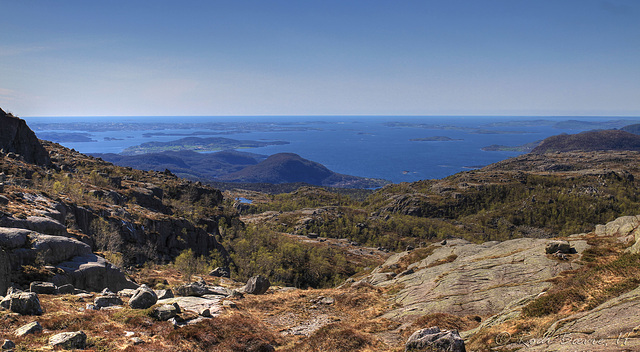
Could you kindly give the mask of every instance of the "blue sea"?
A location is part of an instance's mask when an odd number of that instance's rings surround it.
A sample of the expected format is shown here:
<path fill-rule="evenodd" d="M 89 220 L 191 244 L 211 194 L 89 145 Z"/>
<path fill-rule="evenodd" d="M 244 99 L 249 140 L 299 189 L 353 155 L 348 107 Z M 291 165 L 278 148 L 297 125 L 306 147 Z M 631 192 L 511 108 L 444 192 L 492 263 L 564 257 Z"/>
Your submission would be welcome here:
<path fill-rule="evenodd" d="M 119 153 L 125 148 L 151 141 L 173 141 L 188 136 L 207 137 L 221 137 L 245 140 L 274 141 L 285 141 L 289 144 L 242 150 L 267 155 L 283 152 L 291 152 L 324 165 L 335 172 L 357 176 L 386 179 L 395 183 L 442 178 L 458 172 L 480 167 L 521 154 L 520 152 L 497 151 L 484 151 L 480 148 L 495 144 L 517 146 L 562 133 L 572 134 L 596 128 L 618 128 L 627 124 L 640 123 L 640 117 L 510 117 L 470 116 L 450 117 L 428 116 L 279 116 L 235 117 L 35 117 L 24 118 L 39 136 L 50 132 L 67 133 L 86 133 L 94 142 L 59 142 L 63 145 L 83 153 Z M 96 131 L 73 123 L 108 124 L 113 127 Z M 411 139 L 427 138 L 436 136 L 449 137 L 449 141 L 411 141 Z M 569 126 L 562 123 L 567 121 L 580 121 Z"/>

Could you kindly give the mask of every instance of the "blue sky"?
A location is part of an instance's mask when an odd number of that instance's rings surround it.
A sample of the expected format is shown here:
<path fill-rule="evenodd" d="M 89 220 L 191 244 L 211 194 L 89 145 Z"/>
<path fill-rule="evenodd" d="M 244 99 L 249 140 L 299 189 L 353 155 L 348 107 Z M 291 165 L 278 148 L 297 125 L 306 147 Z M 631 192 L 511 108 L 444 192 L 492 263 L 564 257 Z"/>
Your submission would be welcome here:
<path fill-rule="evenodd" d="M 350 0 L 164 1 L 116 0 L 102 1 L 0 0 L 0 107 L 21 116 L 254 115 L 640 115 L 640 0 L 430 0 L 412 1 Z"/>

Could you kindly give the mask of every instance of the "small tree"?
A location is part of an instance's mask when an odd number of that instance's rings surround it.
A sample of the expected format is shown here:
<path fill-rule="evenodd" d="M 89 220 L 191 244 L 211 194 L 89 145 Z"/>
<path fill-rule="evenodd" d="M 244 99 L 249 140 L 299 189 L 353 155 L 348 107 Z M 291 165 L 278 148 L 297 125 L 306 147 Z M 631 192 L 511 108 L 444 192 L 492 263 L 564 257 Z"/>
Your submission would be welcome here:
<path fill-rule="evenodd" d="M 97 249 L 103 251 L 105 258 L 118 267 L 123 267 L 123 256 L 120 252 L 123 241 L 117 228 L 112 224 L 103 218 L 95 218 L 90 225 L 90 229 L 93 234 L 94 239 Z"/>
<path fill-rule="evenodd" d="M 181 252 L 176 258 L 174 262 L 174 266 L 177 270 L 181 272 L 184 277 L 190 282 L 191 278 L 194 274 L 201 274 L 209 270 L 210 266 L 206 259 L 202 256 L 196 257 L 191 249 L 186 249 Z"/>

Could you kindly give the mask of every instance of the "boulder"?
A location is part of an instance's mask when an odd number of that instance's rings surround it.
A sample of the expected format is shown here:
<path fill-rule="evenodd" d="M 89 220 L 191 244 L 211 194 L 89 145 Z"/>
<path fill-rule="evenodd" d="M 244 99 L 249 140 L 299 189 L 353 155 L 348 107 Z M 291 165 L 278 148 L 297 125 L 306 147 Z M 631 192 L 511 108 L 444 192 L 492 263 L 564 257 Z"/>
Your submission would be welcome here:
<path fill-rule="evenodd" d="M 158 299 L 156 293 L 151 289 L 145 285 L 141 285 L 140 287 L 136 289 L 133 295 L 130 299 L 128 303 L 131 308 L 138 309 L 144 309 L 148 308 L 152 306 L 156 303 Z"/>
<path fill-rule="evenodd" d="M 269 280 L 265 277 L 261 275 L 257 275 L 259 276 L 254 276 L 250 278 L 245 286 L 244 291 L 250 294 L 255 294 L 257 295 L 266 293 L 270 286 Z"/>
<path fill-rule="evenodd" d="M 8 301 L 8 309 L 16 313 L 23 315 L 39 315 L 43 313 L 37 293 L 31 292 L 21 292 L 19 293 L 13 293 L 4 298 L 2 302 Z"/>
<path fill-rule="evenodd" d="M 153 317 L 161 321 L 166 321 L 172 318 L 176 317 L 179 312 L 177 305 L 178 304 L 163 304 L 165 305 L 158 306 L 153 309 L 152 314 Z"/>
<path fill-rule="evenodd" d="M 25 246 L 30 230 L 18 228 L 0 227 L 0 246 L 8 250 L 18 248 Z"/>
<path fill-rule="evenodd" d="M 55 264 L 69 260 L 77 256 L 84 256 L 92 254 L 90 245 L 88 245 L 75 239 L 60 236 L 45 235 L 33 232 L 29 236 L 33 250 L 47 263 L 51 263 Z"/>
<path fill-rule="evenodd" d="M 66 284 L 59 287 L 58 288 L 58 293 L 61 294 L 74 294 L 75 292 L 75 287 L 71 284 Z"/>
<path fill-rule="evenodd" d="M 622 237 L 626 236 L 630 234 L 640 226 L 640 216 L 624 216 L 616 219 L 604 225 L 596 225 L 594 233 L 599 236 L 609 236 Z"/>
<path fill-rule="evenodd" d="M 175 294 L 179 296 L 190 296 L 199 297 L 211 293 L 208 287 L 202 282 L 194 282 L 179 286 L 174 288 Z"/>
<path fill-rule="evenodd" d="M 14 335 L 18 337 L 21 337 L 30 334 L 43 331 L 43 327 L 36 321 L 37 322 L 32 322 L 24 325 L 15 330 Z"/>
<path fill-rule="evenodd" d="M 2 350 L 13 350 L 16 346 L 14 342 L 10 340 L 6 339 L 5 339 L 1 347 Z"/>
<path fill-rule="evenodd" d="M 459 335 L 457 330 L 446 330 L 442 331 L 437 327 L 432 327 L 430 328 L 422 329 L 415 332 L 410 336 L 405 345 L 405 351 L 417 352 L 421 351 L 438 352 L 436 351 L 449 352 L 466 352 L 464 341 Z"/>
<path fill-rule="evenodd" d="M 0 110 L 0 137 L 0 149 L 7 153 L 11 152 L 21 155 L 26 162 L 44 166 L 49 166 L 51 163 L 48 152 L 42 145 L 32 130 L 27 125 L 25 121 L 10 114 L 6 114 L 1 108 Z"/>
<path fill-rule="evenodd" d="M 167 304 L 177 304 L 182 311 L 192 312 L 201 315 L 204 313 L 212 316 L 216 316 L 222 312 L 221 299 L 219 296 L 211 296 L 207 297 L 177 297 L 160 300 L 157 303 L 162 305 Z"/>
<path fill-rule="evenodd" d="M 230 278 L 230 269 L 226 267 L 218 267 L 214 269 L 207 275 L 211 276 L 216 277 L 221 277 Z"/>
<path fill-rule="evenodd" d="M 75 332 L 65 332 L 54 335 L 49 338 L 49 344 L 54 348 L 59 347 L 70 350 L 77 349 L 85 349 L 87 336 L 83 331 L 79 331 Z"/>
<path fill-rule="evenodd" d="M 103 295 L 99 296 L 94 299 L 94 305 L 95 309 L 99 309 L 107 307 L 124 305 L 123 304 L 123 302 L 121 298 L 114 294 L 110 294 L 106 295 Z"/>
<path fill-rule="evenodd" d="M 32 230 L 39 233 L 50 235 L 62 235 L 67 233 L 66 226 L 57 221 L 47 217 L 37 216 L 29 216 L 25 221 L 25 225 L 27 229 Z"/>
<path fill-rule="evenodd" d="M 157 290 L 155 291 L 159 301 L 161 299 L 173 298 L 174 296 L 173 292 L 171 289 L 168 289 L 164 290 Z"/>
<path fill-rule="evenodd" d="M 546 244 L 545 250 L 546 254 L 554 254 L 559 252 L 561 253 L 568 254 L 572 253 L 571 245 L 568 241 L 554 240 Z"/>
<path fill-rule="evenodd" d="M 29 290 L 30 292 L 34 292 L 40 294 L 56 294 L 57 292 L 57 288 L 53 283 L 49 282 L 41 282 L 37 281 L 31 283 L 30 286 Z"/>
<path fill-rule="evenodd" d="M 66 284 L 73 284 L 74 287 L 90 291 L 98 292 L 106 287 L 113 291 L 117 292 L 128 288 L 135 289 L 139 286 L 128 279 L 122 271 L 112 265 L 105 259 L 94 254 L 83 256 L 75 257 L 70 261 L 64 262 L 57 265 L 57 268 L 62 269 L 65 273 L 56 275 L 50 280 L 55 284 L 59 286 Z"/>

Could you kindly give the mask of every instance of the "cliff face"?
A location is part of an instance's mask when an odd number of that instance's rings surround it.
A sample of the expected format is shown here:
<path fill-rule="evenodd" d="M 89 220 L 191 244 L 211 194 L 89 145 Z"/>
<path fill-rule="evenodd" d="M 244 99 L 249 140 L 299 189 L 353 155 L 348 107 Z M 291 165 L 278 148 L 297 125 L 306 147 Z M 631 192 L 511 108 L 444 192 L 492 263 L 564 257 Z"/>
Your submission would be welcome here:
<path fill-rule="evenodd" d="M 11 115 L 7 114 L 0 108 L 0 148 L 6 153 L 12 152 L 23 157 L 26 162 L 46 166 L 51 164 L 48 153 L 40 143 L 35 134 L 27 125 L 25 121 Z"/>

